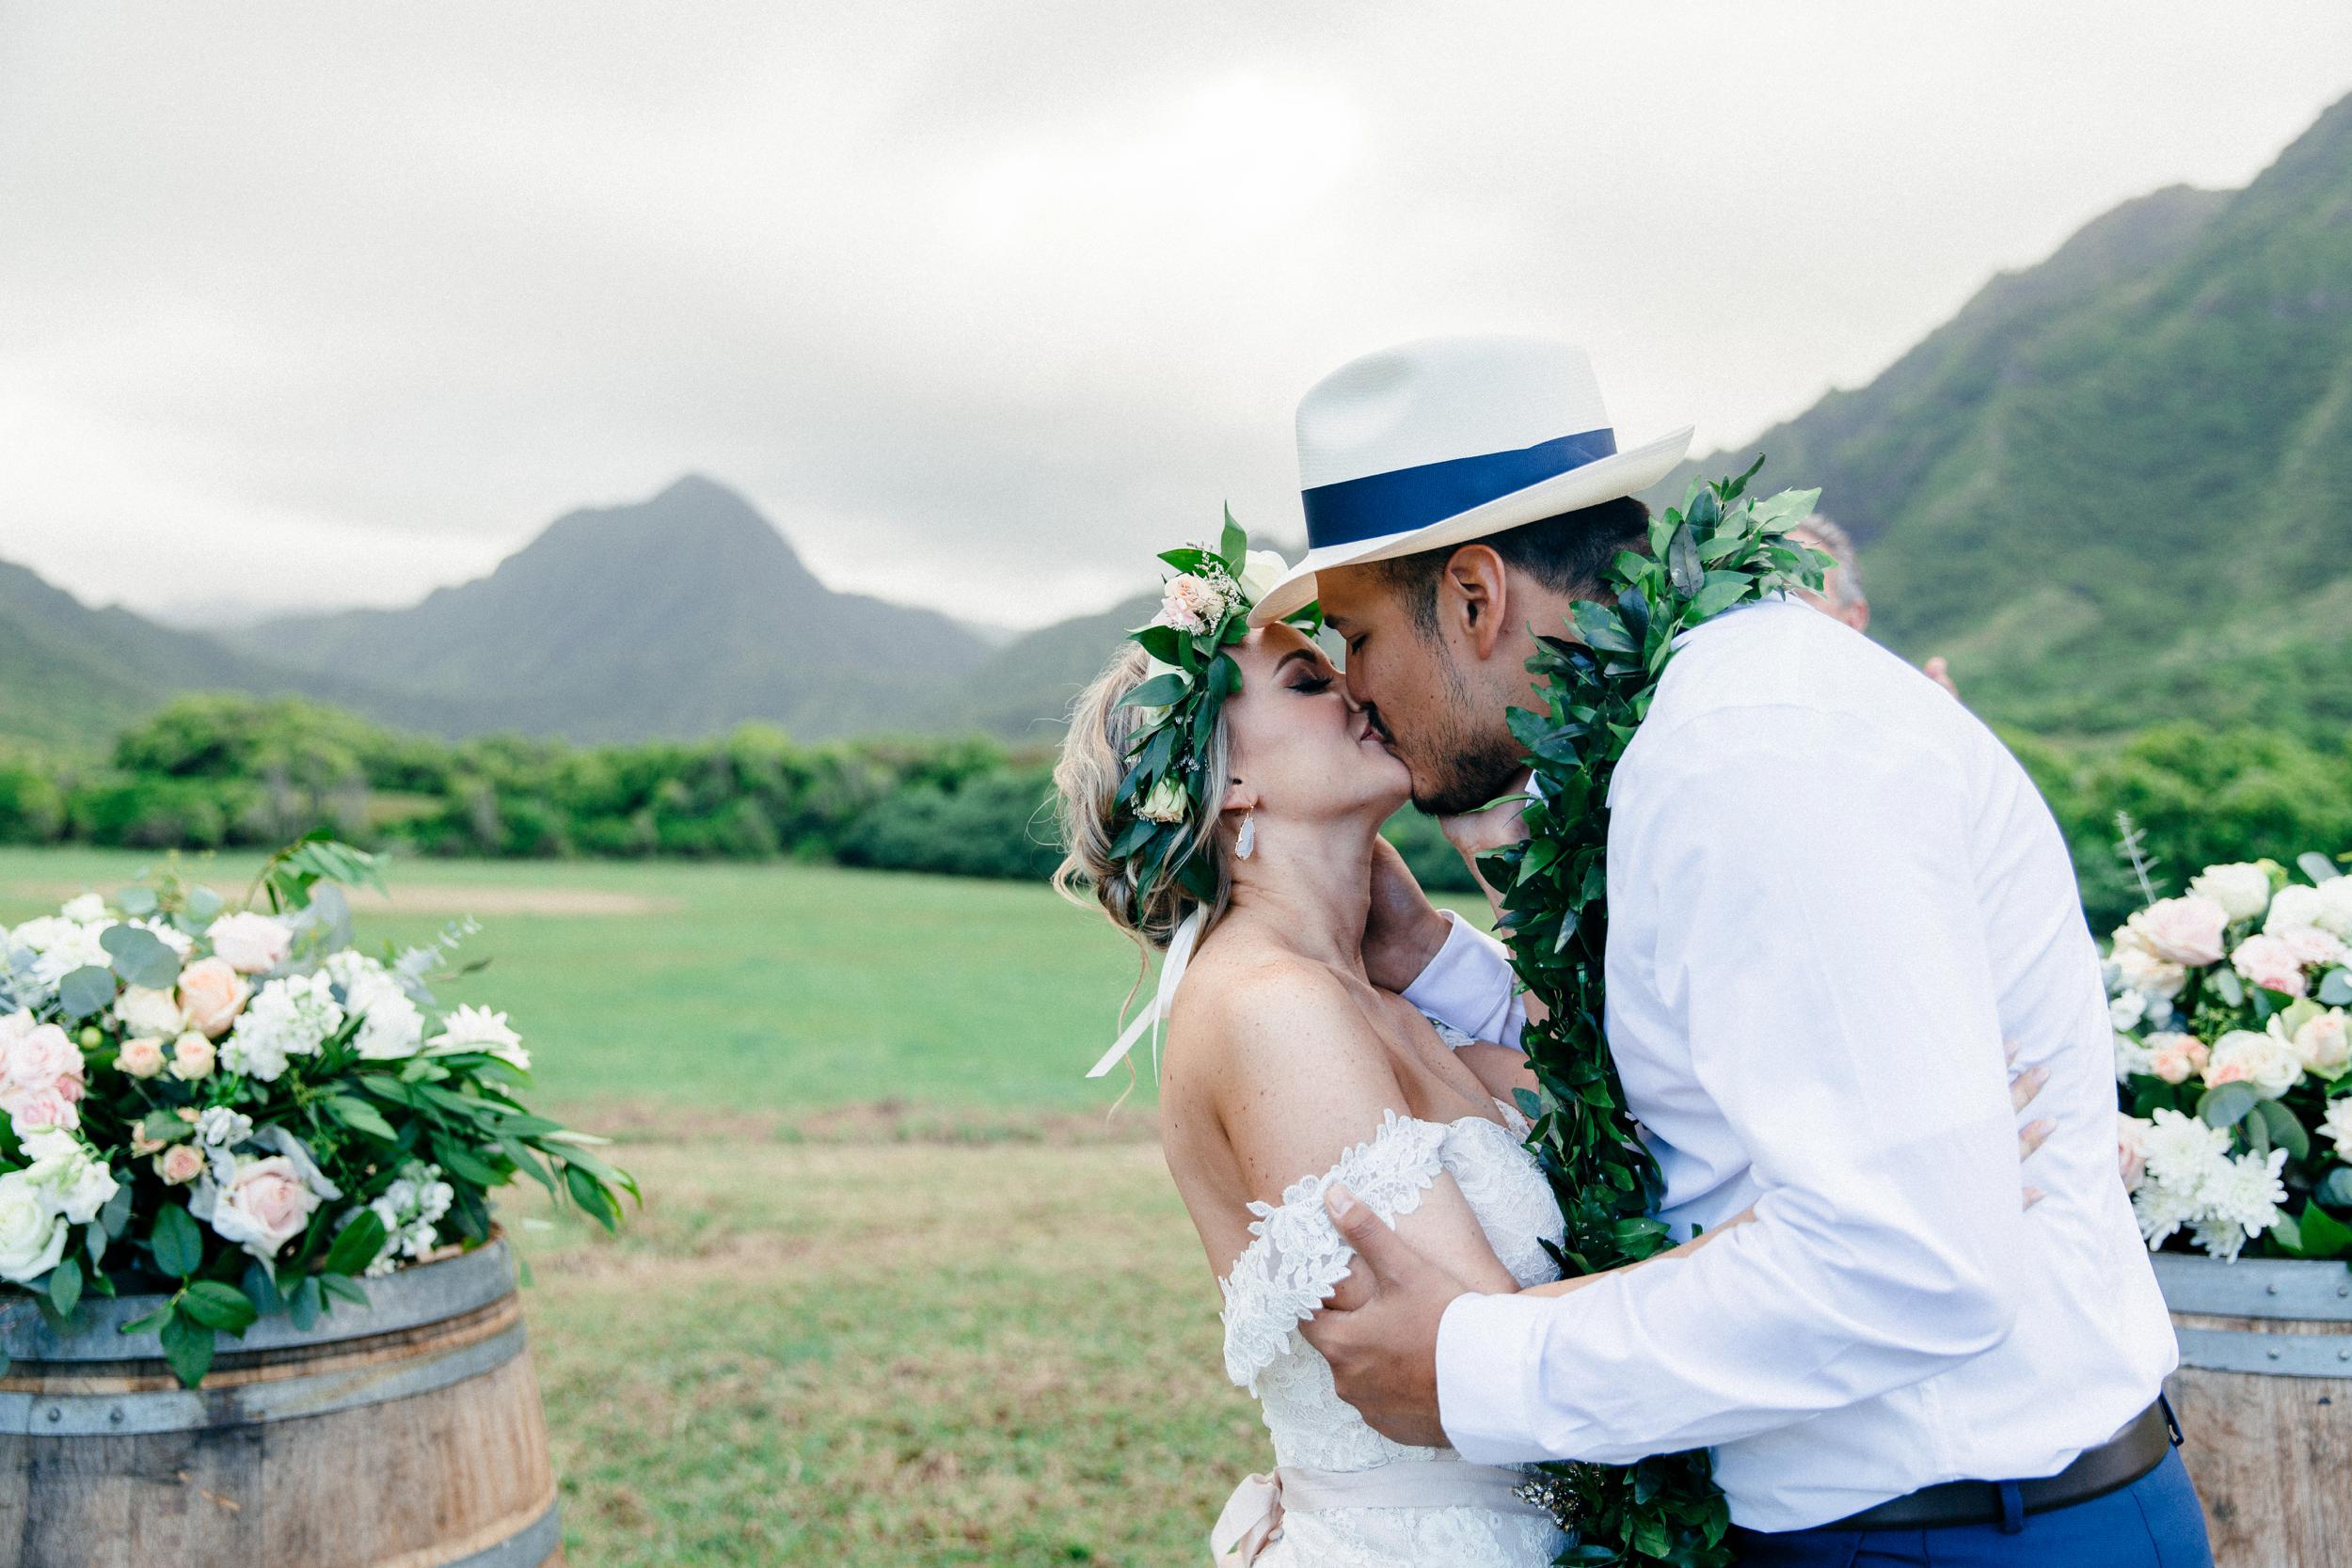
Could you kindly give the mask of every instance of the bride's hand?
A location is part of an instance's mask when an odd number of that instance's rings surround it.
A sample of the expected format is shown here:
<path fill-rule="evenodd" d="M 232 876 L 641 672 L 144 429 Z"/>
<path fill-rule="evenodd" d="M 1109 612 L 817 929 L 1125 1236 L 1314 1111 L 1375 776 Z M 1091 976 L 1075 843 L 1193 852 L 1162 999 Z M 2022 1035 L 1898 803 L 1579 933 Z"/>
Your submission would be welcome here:
<path fill-rule="evenodd" d="M 1368 978 L 1378 988 L 1400 994 L 1417 978 L 1442 947 L 1450 933 L 1449 922 L 1432 905 L 1398 850 L 1384 838 L 1375 841 L 1372 869 L 1372 897 L 1362 951 Z"/>
<path fill-rule="evenodd" d="M 2019 1072 L 2012 1072 L 2010 1081 L 2013 1113 L 2022 1115 L 2047 1083 L 2050 1072 L 2046 1067 L 2039 1066 Z M 2019 1132 L 2019 1149 L 2021 1162 L 2030 1158 L 2055 1129 L 2056 1123 L 2045 1117 L 2026 1124 Z M 2023 1206 L 2030 1208 L 2046 1195 L 2040 1188 L 2029 1183 L 2023 1190 Z M 2005 1043 L 2006 1057 L 2012 1067 L 2020 1050 L 2019 1042 L 2011 1040 Z"/>

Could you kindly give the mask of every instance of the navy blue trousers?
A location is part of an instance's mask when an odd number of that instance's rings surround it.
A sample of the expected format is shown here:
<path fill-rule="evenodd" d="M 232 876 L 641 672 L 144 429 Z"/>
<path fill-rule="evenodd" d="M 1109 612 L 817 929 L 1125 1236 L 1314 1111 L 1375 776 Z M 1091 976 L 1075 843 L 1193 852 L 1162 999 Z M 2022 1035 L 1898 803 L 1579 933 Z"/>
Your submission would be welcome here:
<path fill-rule="evenodd" d="M 2214 1568 L 2203 1514 L 2177 1449 L 2145 1476 L 2122 1489 L 2069 1507 L 2024 1516 L 2013 1532 L 1995 1525 L 1874 1531 L 1820 1528 L 1777 1533 L 1733 1530 L 1740 1568 Z"/>

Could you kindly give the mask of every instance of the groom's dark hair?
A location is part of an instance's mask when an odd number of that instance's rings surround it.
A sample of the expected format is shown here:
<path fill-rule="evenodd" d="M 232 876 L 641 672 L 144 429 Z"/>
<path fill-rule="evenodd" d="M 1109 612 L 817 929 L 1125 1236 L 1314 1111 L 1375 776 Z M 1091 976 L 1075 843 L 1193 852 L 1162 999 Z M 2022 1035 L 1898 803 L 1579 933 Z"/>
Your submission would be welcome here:
<path fill-rule="evenodd" d="M 1649 508 L 1636 497 L 1624 497 L 1517 527 L 1479 540 L 1493 548 L 1508 567 L 1524 572 L 1555 592 L 1576 594 L 1593 591 L 1619 552 L 1645 550 Z M 1456 544 L 1376 563 L 1389 586 L 1405 596 L 1415 626 L 1425 636 L 1434 637 L 1438 631 L 1437 591 L 1446 562 L 1461 546 Z"/>

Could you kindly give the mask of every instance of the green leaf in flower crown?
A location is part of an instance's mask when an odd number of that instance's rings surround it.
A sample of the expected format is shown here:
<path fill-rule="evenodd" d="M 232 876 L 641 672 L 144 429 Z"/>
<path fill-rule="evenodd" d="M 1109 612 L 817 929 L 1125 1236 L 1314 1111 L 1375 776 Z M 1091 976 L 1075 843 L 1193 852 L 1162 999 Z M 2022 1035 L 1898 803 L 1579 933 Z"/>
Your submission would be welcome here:
<path fill-rule="evenodd" d="M 1781 533 L 1800 525 L 1817 510 L 1820 490 L 1816 488 L 1782 491 L 1753 504 L 1752 516 L 1763 533 Z"/>
<path fill-rule="evenodd" d="M 1180 572 L 1197 572 L 1211 557 L 1209 552 L 1197 546 L 1184 546 L 1160 553 L 1157 559 Z"/>
<path fill-rule="evenodd" d="M 1172 705 L 1184 696 L 1188 689 L 1185 679 L 1182 674 L 1170 673 L 1156 676 L 1140 684 L 1123 697 L 1118 705 L 1151 708 Z"/>
<path fill-rule="evenodd" d="M 157 896 L 152 889 L 141 884 L 134 884 L 119 891 L 110 901 L 125 915 L 135 918 L 152 915 L 158 907 Z"/>
<path fill-rule="evenodd" d="M 2206 1091 L 2199 1101 L 2197 1115 L 2209 1125 L 2217 1128 L 2236 1126 L 2262 1101 L 2258 1091 L 2244 1082 L 2234 1082 L 2216 1086 Z"/>
<path fill-rule="evenodd" d="M 1152 624 L 1136 629 L 1129 634 L 1152 657 L 1166 664 L 1181 665 L 1184 636 L 1173 626 Z"/>
<path fill-rule="evenodd" d="M 47 1286 L 48 1302 L 59 1318 L 70 1318 L 81 1299 L 84 1277 L 80 1259 L 69 1253 L 51 1271 Z"/>
<path fill-rule="evenodd" d="M 127 925 L 115 925 L 102 931 L 99 942 L 110 957 L 112 970 L 127 982 L 158 990 L 168 990 L 176 984 L 181 968 L 178 954 L 151 930 Z"/>
<path fill-rule="evenodd" d="M 2298 1161 L 2308 1158 L 2312 1148 L 2309 1134 L 2292 1112 L 2280 1102 L 2267 1100 L 2258 1102 L 2257 1111 L 2265 1122 L 2272 1147 L 2287 1149 L 2290 1159 Z"/>
<path fill-rule="evenodd" d="M 87 964 L 69 972 L 58 984 L 58 1005 L 66 1019 L 77 1020 L 93 1016 L 112 1005 L 118 993 L 117 976 L 110 968 Z"/>
<path fill-rule="evenodd" d="M 1218 554 L 1224 560 L 1232 575 L 1238 578 L 1245 562 L 1247 552 L 1247 534 L 1233 517 L 1228 505 L 1225 509 Z"/>

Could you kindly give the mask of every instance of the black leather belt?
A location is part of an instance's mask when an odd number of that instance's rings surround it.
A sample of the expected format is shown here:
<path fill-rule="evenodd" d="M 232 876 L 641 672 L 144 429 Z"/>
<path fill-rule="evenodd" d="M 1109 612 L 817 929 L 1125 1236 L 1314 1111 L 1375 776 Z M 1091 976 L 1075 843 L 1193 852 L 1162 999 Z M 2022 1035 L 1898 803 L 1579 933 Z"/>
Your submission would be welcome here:
<path fill-rule="evenodd" d="M 2093 1499 L 2137 1481 L 2162 1462 L 2173 1440 L 2168 1415 L 2160 1402 L 2139 1414 L 2107 1443 L 2086 1451 L 2056 1475 L 2014 1481 L 1957 1481 L 1929 1486 L 1820 1528 L 1843 1530 L 1925 1528 L 2003 1523 L 2010 1513 L 2001 1493 L 2012 1486 L 2026 1514 L 2037 1513 Z"/>

